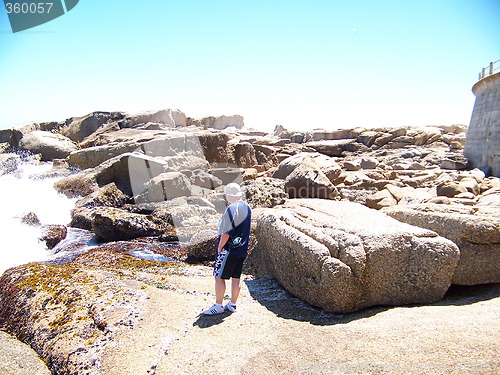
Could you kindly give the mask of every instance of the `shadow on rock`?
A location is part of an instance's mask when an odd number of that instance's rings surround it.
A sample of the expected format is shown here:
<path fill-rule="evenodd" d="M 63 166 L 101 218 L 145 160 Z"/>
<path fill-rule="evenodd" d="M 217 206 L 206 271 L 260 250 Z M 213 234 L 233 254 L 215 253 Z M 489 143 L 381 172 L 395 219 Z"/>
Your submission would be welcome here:
<path fill-rule="evenodd" d="M 200 328 L 208 328 L 218 324 L 221 324 L 231 313 L 226 311 L 225 313 L 214 315 L 208 315 L 200 314 L 197 319 L 193 324 L 193 326 L 197 326 Z"/>
<path fill-rule="evenodd" d="M 372 316 L 388 309 L 387 307 L 379 307 L 369 308 L 358 312 L 343 315 L 327 312 L 320 308 L 313 306 L 302 300 L 294 296 L 286 290 L 273 278 L 259 278 L 252 280 L 246 280 L 245 282 L 250 293 L 253 298 L 279 317 L 285 319 L 291 319 L 299 321 L 306 321 L 312 324 L 325 326 L 329 325 L 342 324 L 355 320 Z"/>
<path fill-rule="evenodd" d="M 355 312 L 347 314 L 341 314 L 329 313 L 318 307 L 313 306 L 302 300 L 294 296 L 283 288 L 274 278 L 260 278 L 252 280 L 246 280 L 245 282 L 252 297 L 261 304 L 280 318 L 301 321 L 306 321 L 315 325 L 325 326 L 339 324 L 345 324 L 357 320 L 371 317 L 396 307 L 397 306 L 376 306 L 368 308 Z M 427 306 L 459 306 L 472 304 L 493 299 L 500 296 L 500 284 L 485 284 L 487 285 L 464 286 L 452 285 L 442 300 Z M 419 304 L 405 305 L 411 307 L 426 306 Z"/>
<path fill-rule="evenodd" d="M 491 300 L 500 296 L 500 284 L 484 284 L 480 285 L 465 286 L 461 285 L 452 285 L 447 292 L 442 300 L 432 305 L 440 305 L 445 306 L 454 305 L 459 306 L 468 305 L 480 302 Z"/>

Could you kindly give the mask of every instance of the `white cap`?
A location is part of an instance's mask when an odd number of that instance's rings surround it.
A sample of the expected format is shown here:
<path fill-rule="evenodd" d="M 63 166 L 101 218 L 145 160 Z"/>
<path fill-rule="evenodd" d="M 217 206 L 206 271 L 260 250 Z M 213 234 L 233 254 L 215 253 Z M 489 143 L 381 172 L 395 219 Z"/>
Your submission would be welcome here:
<path fill-rule="evenodd" d="M 235 183 L 229 183 L 229 184 L 225 186 L 224 193 L 227 195 L 241 197 L 242 195 L 241 188 L 239 184 Z"/>

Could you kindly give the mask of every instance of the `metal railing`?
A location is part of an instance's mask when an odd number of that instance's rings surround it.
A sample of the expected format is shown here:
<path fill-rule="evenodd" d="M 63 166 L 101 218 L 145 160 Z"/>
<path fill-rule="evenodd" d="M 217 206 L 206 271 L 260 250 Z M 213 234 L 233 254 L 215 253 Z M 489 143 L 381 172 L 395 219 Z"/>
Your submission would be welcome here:
<path fill-rule="evenodd" d="M 490 75 L 496 74 L 495 73 L 496 71 L 500 71 L 500 60 L 498 60 L 494 62 L 490 62 L 489 66 L 482 68 L 481 72 L 479 74 L 478 80 L 480 80 Z M 496 64 L 496 68 L 495 66 Z"/>

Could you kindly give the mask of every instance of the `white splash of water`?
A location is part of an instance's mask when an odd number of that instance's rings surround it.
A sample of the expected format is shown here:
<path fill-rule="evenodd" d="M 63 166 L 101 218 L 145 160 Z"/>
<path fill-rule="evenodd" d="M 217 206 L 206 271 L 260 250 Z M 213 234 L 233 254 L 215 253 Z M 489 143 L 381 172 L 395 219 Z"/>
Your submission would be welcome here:
<path fill-rule="evenodd" d="M 39 174 L 50 171 L 52 167 L 52 163 L 21 163 L 15 172 L 0 176 L 0 275 L 8 268 L 35 261 L 43 261 L 50 255 L 45 246 L 39 239 L 42 230 L 38 227 L 30 226 L 22 223 L 21 217 L 30 212 L 35 213 L 42 224 L 58 224 L 67 225 L 71 219 L 70 212 L 74 205 L 76 199 L 70 199 L 56 192 L 52 186 L 59 178 L 50 178 L 40 179 L 34 178 Z"/>

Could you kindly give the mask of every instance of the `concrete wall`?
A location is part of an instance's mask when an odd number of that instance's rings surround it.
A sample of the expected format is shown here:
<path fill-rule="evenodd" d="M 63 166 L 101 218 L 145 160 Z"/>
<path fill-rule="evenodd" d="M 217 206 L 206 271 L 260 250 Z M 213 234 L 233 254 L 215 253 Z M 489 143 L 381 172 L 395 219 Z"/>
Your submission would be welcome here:
<path fill-rule="evenodd" d="M 496 73 L 480 80 L 473 86 L 472 90 L 476 97 L 473 111 L 466 139 L 465 147 L 463 153 L 469 160 L 473 167 L 477 167 L 484 170 L 491 168 L 492 175 L 500 178 L 500 73 Z"/>

